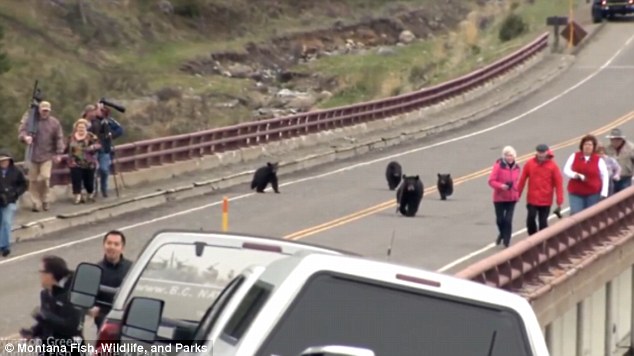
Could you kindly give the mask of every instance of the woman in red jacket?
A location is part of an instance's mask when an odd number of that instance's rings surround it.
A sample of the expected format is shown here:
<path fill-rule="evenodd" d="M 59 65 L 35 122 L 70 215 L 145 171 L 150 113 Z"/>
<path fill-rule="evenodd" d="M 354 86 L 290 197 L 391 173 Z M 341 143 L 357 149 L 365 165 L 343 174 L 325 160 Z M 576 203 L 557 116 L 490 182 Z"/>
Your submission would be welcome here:
<path fill-rule="evenodd" d="M 567 161 L 564 167 L 564 173 L 570 180 L 567 188 L 569 195 L 571 215 L 579 212 L 599 202 L 601 198 L 608 197 L 610 178 L 606 163 L 596 152 L 598 141 L 593 135 L 587 135 L 582 138 L 578 151 L 572 154 Z"/>
<path fill-rule="evenodd" d="M 516 152 L 512 146 L 505 146 L 502 152 L 502 157 L 495 162 L 488 180 L 488 184 L 493 188 L 493 199 L 496 217 L 496 221 L 499 233 L 496 242 L 498 246 L 503 240 L 505 247 L 509 246 L 512 233 L 512 224 L 515 205 L 519 199 L 519 193 L 517 189 L 517 185 L 520 175 L 520 168 L 516 160 Z"/>

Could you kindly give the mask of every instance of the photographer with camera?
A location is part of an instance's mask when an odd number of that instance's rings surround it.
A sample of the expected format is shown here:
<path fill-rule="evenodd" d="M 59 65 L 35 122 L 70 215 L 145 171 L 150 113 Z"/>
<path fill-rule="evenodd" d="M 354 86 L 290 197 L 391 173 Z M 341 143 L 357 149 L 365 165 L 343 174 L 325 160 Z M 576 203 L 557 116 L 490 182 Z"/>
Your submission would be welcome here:
<path fill-rule="evenodd" d="M 40 202 L 44 211 L 49 210 L 49 194 L 51 173 L 54 163 L 58 164 L 62 161 L 62 157 L 65 147 L 63 130 L 59 120 L 51 115 L 51 103 L 46 101 L 41 101 L 36 108 L 38 111 L 38 117 L 32 130 L 30 126 L 29 112 L 27 111 L 22 118 L 19 127 L 19 140 L 29 147 L 29 155 L 24 159 L 28 166 L 29 191 L 33 205 L 32 210 L 38 213 Z"/>
<path fill-rule="evenodd" d="M 103 100 L 99 102 L 94 110 L 86 115 L 90 122 L 90 131 L 97 136 L 101 147 L 97 153 L 98 164 L 99 166 L 98 170 L 99 176 L 101 193 L 104 198 L 108 198 L 108 180 L 114 152 L 114 146 L 113 141 L 123 134 L 123 127 L 111 116 L 111 110 L 105 105 Z"/>
<path fill-rule="evenodd" d="M 9 256 L 10 252 L 11 233 L 13 220 L 17 207 L 17 202 L 20 196 L 25 193 L 27 187 L 26 180 L 23 174 L 15 165 L 12 156 L 6 151 L 0 151 L 0 213 L 1 217 L 0 224 L 0 251 L 3 257 Z"/>

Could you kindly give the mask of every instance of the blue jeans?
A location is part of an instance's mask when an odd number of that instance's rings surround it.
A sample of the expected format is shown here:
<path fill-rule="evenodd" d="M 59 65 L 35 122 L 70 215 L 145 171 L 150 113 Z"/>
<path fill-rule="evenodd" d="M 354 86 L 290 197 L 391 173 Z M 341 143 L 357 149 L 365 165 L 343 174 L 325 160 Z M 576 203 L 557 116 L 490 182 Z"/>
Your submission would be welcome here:
<path fill-rule="evenodd" d="M 12 203 L 5 207 L 0 208 L 1 219 L 0 220 L 0 250 L 10 249 L 11 237 L 11 233 L 13 220 L 17 207 L 15 203 Z"/>
<path fill-rule="evenodd" d="M 108 188 L 108 181 L 110 170 L 111 162 L 111 158 L 110 153 L 98 152 L 98 163 L 99 167 L 98 171 L 100 183 L 100 188 L 102 195 L 107 194 Z"/>
<path fill-rule="evenodd" d="M 573 194 L 569 194 L 570 214 L 572 215 L 577 213 L 587 208 L 596 204 L 600 201 L 600 194 L 596 194 L 588 196 L 582 196 Z"/>
<path fill-rule="evenodd" d="M 618 181 L 614 182 L 614 194 L 615 194 L 631 186 L 632 184 L 632 177 L 630 176 L 624 176 Z"/>

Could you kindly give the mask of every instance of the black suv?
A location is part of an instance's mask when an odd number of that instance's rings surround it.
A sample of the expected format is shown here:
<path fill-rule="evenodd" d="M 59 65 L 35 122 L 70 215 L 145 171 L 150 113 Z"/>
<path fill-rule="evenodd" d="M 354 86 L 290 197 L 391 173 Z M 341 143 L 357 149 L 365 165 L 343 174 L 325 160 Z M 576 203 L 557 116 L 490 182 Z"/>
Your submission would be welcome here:
<path fill-rule="evenodd" d="M 604 18 L 611 19 L 616 15 L 626 15 L 634 13 L 634 0 L 593 0 L 592 9 L 592 14 L 593 22 L 596 23 L 602 22 Z"/>

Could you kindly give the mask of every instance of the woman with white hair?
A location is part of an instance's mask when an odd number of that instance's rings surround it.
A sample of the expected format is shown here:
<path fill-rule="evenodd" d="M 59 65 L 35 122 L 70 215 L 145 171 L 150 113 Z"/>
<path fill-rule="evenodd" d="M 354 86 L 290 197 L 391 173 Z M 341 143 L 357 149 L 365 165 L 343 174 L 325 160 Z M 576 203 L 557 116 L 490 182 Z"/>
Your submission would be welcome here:
<path fill-rule="evenodd" d="M 519 194 L 517 186 L 520 176 L 521 170 L 519 165 L 516 161 L 516 152 L 514 148 L 510 146 L 505 146 L 502 151 L 502 157 L 495 162 L 488 180 L 489 186 L 493 188 L 493 199 L 496 217 L 496 222 L 499 234 L 496 240 L 496 246 L 503 242 L 506 247 L 509 246 L 512 233 L 512 223 L 515 206 L 519 198 Z"/>

